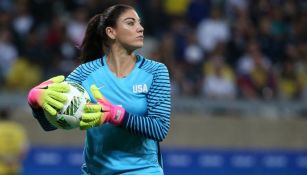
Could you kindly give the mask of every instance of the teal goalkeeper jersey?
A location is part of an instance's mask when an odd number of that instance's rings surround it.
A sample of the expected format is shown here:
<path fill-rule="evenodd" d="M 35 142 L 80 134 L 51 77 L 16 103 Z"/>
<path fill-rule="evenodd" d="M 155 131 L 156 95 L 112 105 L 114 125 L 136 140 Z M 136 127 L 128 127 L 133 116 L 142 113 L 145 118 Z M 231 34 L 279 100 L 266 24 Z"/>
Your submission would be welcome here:
<path fill-rule="evenodd" d="M 85 162 L 82 168 L 84 173 L 90 175 L 125 174 L 141 175 L 150 174 L 163 174 L 161 157 L 159 149 L 159 142 L 163 140 L 167 134 L 170 126 L 171 100 L 170 83 L 168 70 L 164 64 L 147 59 L 137 54 L 137 61 L 134 68 L 129 75 L 123 78 L 116 77 L 111 71 L 106 63 L 106 57 L 82 64 L 73 71 L 66 79 L 67 80 L 76 82 L 80 84 L 87 90 L 91 97 L 92 102 L 96 102 L 90 91 L 90 86 L 95 83 L 103 95 L 114 105 L 120 105 L 125 108 L 126 112 L 123 122 L 121 126 L 116 126 L 107 123 L 95 128 L 87 129 L 86 134 L 84 153 Z"/>

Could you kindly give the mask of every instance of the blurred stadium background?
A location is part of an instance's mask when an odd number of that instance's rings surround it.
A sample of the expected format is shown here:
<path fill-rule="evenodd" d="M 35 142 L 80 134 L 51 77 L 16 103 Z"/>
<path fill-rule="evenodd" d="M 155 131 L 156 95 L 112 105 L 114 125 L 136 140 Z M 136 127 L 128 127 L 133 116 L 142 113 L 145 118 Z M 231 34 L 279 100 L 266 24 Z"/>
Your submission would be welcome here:
<path fill-rule="evenodd" d="M 14 120 L 22 124 L 26 129 L 30 142 L 30 149 L 24 164 L 24 175 L 79 174 L 82 161 L 82 148 L 84 133 L 80 130 L 44 132 L 32 117 L 26 98 L 27 91 L 36 84 L 55 75 L 62 74 L 66 75 L 79 64 L 77 47 L 82 40 L 87 21 L 90 17 L 117 2 L 129 4 L 135 7 L 141 17 L 145 32 L 145 47 L 137 51 L 144 55 L 163 62 L 168 66 L 171 74 L 173 97 L 172 125 L 168 136 L 162 144 L 162 151 L 164 155 L 165 175 L 198 175 L 202 174 L 217 175 L 307 175 L 307 83 L 307 0 L 143 0 L 119 0 L 0 0 L 0 108 L 8 109 Z"/>

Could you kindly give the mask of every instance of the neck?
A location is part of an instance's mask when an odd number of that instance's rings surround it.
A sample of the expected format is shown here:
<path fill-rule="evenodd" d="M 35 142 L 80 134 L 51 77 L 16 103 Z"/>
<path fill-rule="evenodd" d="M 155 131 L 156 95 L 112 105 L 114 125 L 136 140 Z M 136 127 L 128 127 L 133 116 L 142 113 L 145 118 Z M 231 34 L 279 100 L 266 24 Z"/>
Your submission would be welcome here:
<path fill-rule="evenodd" d="M 136 62 L 136 57 L 134 53 L 132 52 L 128 52 L 128 51 L 123 49 L 119 49 L 111 48 L 109 53 L 107 55 L 107 63 L 111 71 L 118 77 L 124 77 L 128 75 L 133 69 Z"/>

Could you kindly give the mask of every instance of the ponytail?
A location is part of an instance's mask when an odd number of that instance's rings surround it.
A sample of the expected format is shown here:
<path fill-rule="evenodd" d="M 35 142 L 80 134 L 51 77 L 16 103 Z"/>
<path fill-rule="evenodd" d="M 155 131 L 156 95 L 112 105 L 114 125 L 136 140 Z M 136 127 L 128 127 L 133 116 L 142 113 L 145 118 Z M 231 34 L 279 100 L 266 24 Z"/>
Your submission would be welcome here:
<path fill-rule="evenodd" d="M 91 18 L 87 26 L 86 33 L 80 48 L 80 58 L 83 63 L 84 63 L 100 58 L 104 55 L 103 47 L 103 43 L 102 30 L 101 32 L 103 20 L 102 18 L 102 14 L 98 14 Z"/>

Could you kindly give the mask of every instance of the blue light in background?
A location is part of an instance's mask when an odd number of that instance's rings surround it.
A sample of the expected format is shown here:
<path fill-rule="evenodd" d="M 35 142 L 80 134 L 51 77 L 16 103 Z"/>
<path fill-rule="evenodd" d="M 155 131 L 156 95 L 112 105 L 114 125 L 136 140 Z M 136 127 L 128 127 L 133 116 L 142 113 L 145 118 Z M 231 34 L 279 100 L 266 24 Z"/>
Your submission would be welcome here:
<path fill-rule="evenodd" d="M 307 175 L 307 150 L 260 150 L 214 149 L 179 149 L 163 148 L 162 152 L 164 159 L 164 169 L 166 175 L 199 175 L 203 174 L 212 175 L 294 175 Z M 82 152 L 82 148 L 66 147 L 33 147 L 24 163 L 24 171 L 23 175 L 32 175 L 77 174 L 81 174 L 81 170 L 80 168 L 83 161 Z"/>

